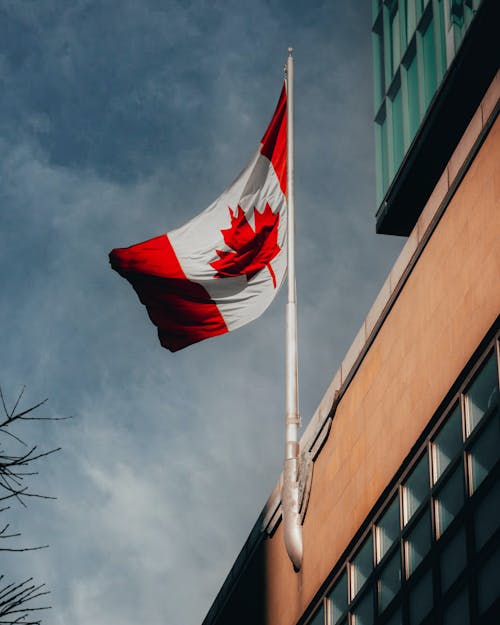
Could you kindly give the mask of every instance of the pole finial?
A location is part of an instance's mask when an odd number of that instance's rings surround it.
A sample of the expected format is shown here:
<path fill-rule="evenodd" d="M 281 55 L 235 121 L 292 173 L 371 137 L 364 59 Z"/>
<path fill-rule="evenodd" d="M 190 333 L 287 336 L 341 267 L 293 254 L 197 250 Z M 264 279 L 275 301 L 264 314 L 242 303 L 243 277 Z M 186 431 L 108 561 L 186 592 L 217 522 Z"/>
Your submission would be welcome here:
<path fill-rule="evenodd" d="M 289 56 L 292 56 L 293 51 L 293 47 L 288 47 L 288 50 Z"/>

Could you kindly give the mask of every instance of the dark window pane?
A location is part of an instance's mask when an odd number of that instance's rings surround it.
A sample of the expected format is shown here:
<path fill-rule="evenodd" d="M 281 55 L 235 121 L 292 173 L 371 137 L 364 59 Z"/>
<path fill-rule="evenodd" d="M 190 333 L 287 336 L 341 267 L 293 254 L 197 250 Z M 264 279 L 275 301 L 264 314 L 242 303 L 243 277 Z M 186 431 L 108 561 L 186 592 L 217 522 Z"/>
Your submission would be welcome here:
<path fill-rule="evenodd" d="M 373 569 L 373 545 L 372 534 L 370 534 L 357 554 L 352 561 L 350 569 L 351 571 L 351 599 L 354 598 L 370 574 Z"/>
<path fill-rule="evenodd" d="M 402 614 L 400 606 L 392 615 L 392 616 L 385 621 L 384 620 L 384 625 L 402 625 Z"/>
<path fill-rule="evenodd" d="M 352 612 L 352 625 L 373 625 L 374 618 L 373 609 L 373 596 L 371 588 L 363 597 L 360 602 Z"/>
<path fill-rule="evenodd" d="M 436 436 L 432 444 L 433 474 L 433 479 L 434 483 L 438 480 L 441 475 L 448 466 L 453 458 L 460 452 L 462 445 L 462 435 L 461 412 L 458 405 L 448 417 L 445 423 Z"/>
<path fill-rule="evenodd" d="M 399 537 L 400 530 L 399 497 L 398 499 L 397 495 L 377 524 L 375 529 L 376 535 L 377 563 L 380 561 L 388 550 Z"/>
<path fill-rule="evenodd" d="M 410 52 L 405 64 L 406 73 L 408 105 L 405 113 L 408 117 L 409 141 L 410 143 L 413 138 L 420 122 L 419 103 L 418 71 L 417 66 L 416 49 L 415 42 L 413 42 Z"/>
<path fill-rule="evenodd" d="M 494 352 L 480 371 L 471 385 L 465 397 L 466 401 L 466 412 L 467 434 L 469 435 L 477 425 L 487 410 L 492 408 L 498 404 L 498 373 L 495 353 Z"/>
<path fill-rule="evenodd" d="M 467 556 L 466 553 L 466 540 L 465 531 L 462 527 L 457 534 L 453 538 L 445 547 L 441 555 L 441 585 L 443 594 L 451 586 L 465 568 Z"/>
<path fill-rule="evenodd" d="M 500 481 L 496 481 L 489 493 L 484 498 L 478 506 L 475 512 L 474 518 L 475 522 L 475 532 L 476 550 L 481 549 L 487 541 L 500 526 Z"/>
<path fill-rule="evenodd" d="M 410 594 L 409 601 L 409 607 L 410 625 L 419 625 L 432 609 L 433 603 L 432 573 L 429 570 L 416 585 Z"/>
<path fill-rule="evenodd" d="M 376 164 L 377 165 L 376 172 L 377 201 L 380 202 L 385 194 L 389 179 L 389 172 L 387 124 L 385 105 L 383 105 L 375 123 L 376 153 L 377 157 Z"/>
<path fill-rule="evenodd" d="M 401 95 L 400 81 L 398 83 L 390 99 L 391 105 L 392 129 L 392 176 L 396 173 L 403 158 L 404 152 L 403 119 L 402 94 Z"/>
<path fill-rule="evenodd" d="M 449 606 L 445 609 L 443 617 L 443 625 L 469 625 L 470 622 L 469 617 L 469 604 L 467 590 L 465 587 L 458 596 L 456 596 Z"/>
<path fill-rule="evenodd" d="M 430 486 L 429 481 L 428 456 L 426 452 L 403 486 L 403 513 L 404 525 L 408 522 L 428 494 Z"/>
<path fill-rule="evenodd" d="M 324 609 L 323 605 L 322 605 L 311 621 L 310 620 L 309 625 L 324 625 Z"/>
<path fill-rule="evenodd" d="M 441 536 L 463 506 L 464 500 L 464 482 L 462 465 L 460 464 L 454 472 L 447 479 L 445 483 L 440 489 L 435 500 L 435 504 L 437 528 L 437 536 Z"/>
<path fill-rule="evenodd" d="M 496 552 L 483 564 L 479 572 L 477 581 L 478 585 L 478 604 L 480 613 L 484 612 L 500 595 L 500 548 L 497 548 Z"/>
<path fill-rule="evenodd" d="M 347 578 L 347 574 L 345 571 L 330 592 L 328 596 L 330 603 L 330 625 L 337 625 L 343 614 L 347 611 L 348 597 Z"/>
<path fill-rule="evenodd" d="M 412 574 L 430 550 L 431 542 L 431 530 L 430 515 L 427 510 L 425 513 L 408 535 L 405 540 L 405 547 L 406 569 L 408 578 Z"/>
<path fill-rule="evenodd" d="M 500 422 L 497 418 L 493 418 L 483 430 L 471 448 L 469 459 L 472 492 L 476 492 L 475 491 L 498 461 L 500 454 Z"/>
<path fill-rule="evenodd" d="M 378 581 L 378 609 L 379 613 L 383 612 L 399 591 L 401 583 L 401 576 L 400 553 L 398 549 L 395 554 L 384 566 L 380 574 L 380 577 Z"/>

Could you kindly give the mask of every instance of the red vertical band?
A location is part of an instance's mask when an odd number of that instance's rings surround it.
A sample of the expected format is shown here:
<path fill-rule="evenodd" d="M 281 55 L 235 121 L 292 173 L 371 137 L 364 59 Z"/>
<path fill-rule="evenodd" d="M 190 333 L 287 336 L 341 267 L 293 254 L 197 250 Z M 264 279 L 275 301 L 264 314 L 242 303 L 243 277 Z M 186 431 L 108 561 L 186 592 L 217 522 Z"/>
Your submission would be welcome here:
<path fill-rule="evenodd" d="M 282 89 L 278 103 L 272 119 L 261 142 L 261 153 L 269 159 L 272 164 L 278 179 L 282 192 L 286 197 L 287 185 L 287 100 L 285 84 Z"/>

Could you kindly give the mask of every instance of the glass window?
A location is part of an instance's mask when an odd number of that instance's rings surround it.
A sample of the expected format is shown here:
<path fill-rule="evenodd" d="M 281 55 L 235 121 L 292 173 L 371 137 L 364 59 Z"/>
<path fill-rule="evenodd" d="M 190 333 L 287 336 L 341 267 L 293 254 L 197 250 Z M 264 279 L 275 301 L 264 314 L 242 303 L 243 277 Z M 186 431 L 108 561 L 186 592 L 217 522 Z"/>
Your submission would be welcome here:
<path fill-rule="evenodd" d="M 406 567 L 407 577 L 409 577 L 429 552 L 431 544 L 431 528 L 430 515 L 427 509 L 421 519 L 417 522 L 412 530 L 408 534 L 404 542 L 405 550 Z"/>
<path fill-rule="evenodd" d="M 384 625 L 402 625 L 402 616 L 401 607 L 399 607 L 385 622 L 384 620 Z"/>
<path fill-rule="evenodd" d="M 405 108 L 405 112 L 407 116 L 408 133 L 408 137 L 407 141 L 409 145 L 415 135 L 419 125 L 420 119 L 418 74 L 417 65 L 415 39 L 413 41 L 406 56 L 404 65 L 406 77 L 407 104 Z"/>
<path fill-rule="evenodd" d="M 445 423 L 436 436 L 432 444 L 432 464 L 433 482 L 436 482 L 452 460 L 460 452 L 462 445 L 462 436 L 461 413 L 459 406 L 457 406 L 447 419 Z"/>
<path fill-rule="evenodd" d="M 424 0 L 412 0 L 415 4 L 417 21 L 419 20 L 422 15 L 424 7 Z"/>
<path fill-rule="evenodd" d="M 487 541 L 500 526 L 500 481 L 496 481 L 491 489 L 478 506 L 475 512 L 474 519 L 474 525 L 476 549 L 480 550 Z"/>
<path fill-rule="evenodd" d="M 413 471 L 403 486 L 403 515 L 404 525 L 408 522 L 425 499 L 429 491 L 429 479 L 428 456 L 426 452 Z"/>
<path fill-rule="evenodd" d="M 354 625 L 373 625 L 374 616 L 373 603 L 373 598 L 372 589 L 370 589 L 362 598 L 352 612 L 352 616 L 351 623 Z"/>
<path fill-rule="evenodd" d="M 445 24 L 443 0 L 437 0 L 436 26 L 437 40 L 437 68 L 438 82 L 441 80 L 446 70 L 447 65 L 446 58 L 446 43 Z"/>
<path fill-rule="evenodd" d="M 378 109 L 379 104 L 381 103 L 385 93 L 384 47 L 383 36 L 383 26 L 382 15 L 380 15 L 373 28 L 373 55 L 374 69 L 375 105 Z"/>
<path fill-rule="evenodd" d="M 399 591 L 401 583 L 401 576 L 400 553 L 398 549 L 396 552 L 384 566 L 382 570 L 377 584 L 378 598 L 378 609 L 379 613 L 383 612 Z"/>
<path fill-rule="evenodd" d="M 497 418 L 493 418 L 480 434 L 472 446 L 469 455 L 469 467 L 471 487 L 471 492 L 475 492 L 485 478 L 498 461 L 500 453 L 500 422 Z"/>
<path fill-rule="evenodd" d="M 359 591 L 370 574 L 373 569 L 373 541 L 371 532 L 358 553 L 353 559 L 350 566 L 351 576 L 351 599 L 353 599 Z"/>
<path fill-rule="evenodd" d="M 377 159 L 376 163 L 377 165 L 377 175 L 376 179 L 377 189 L 377 202 L 381 202 L 388 184 L 388 148 L 387 129 L 385 105 L 384 104 L 375 122 L 376 137 Z"/>
<path fill-rule="evenodd" d="M 443 593 L 447 591 L 465 568 L 467 556 L 466 551 L 466 540 L 465 529 L 461 528 L 453 538 L 442 551 L 440 563 L 441 563 L 441 585 Z"/>
<path fill-rule="evenodd" d="M 419 625 L 432 609 L 433 605 L 433 598 L 432 575 L 432 571 L 427 571 L 425 575 L 418 582 L 410 593 L 409 600 L 409 607 L 410 625 Z"/>
<path fill-rule="evenodd" d="M 434 501 L 435 509 L 436 526 L 437 537 L 441 536 L 464 505 L 464 481 L 462 464 L 460 464 L 446 481 L 440 489 Z"/>
<path fill-rule="evenodd" d="M 500 595 L 500 548 L 498 548 L 482 566 L 477 579 L 478 601 L 479 612 L 481 613 L 488 609 L 491 605 Z"/>
<path fill-rule="evenodd" d="M 399 167 L 403 158 L 404 152 L 403 118 L 402 98 L 400 78 L 398 78 L 392 90 L 392 93 L 390 97 L 391 107 L 392 133 L 392 169 L 391 174 L 394 175 Z"/>
<path fill-rule="evenodd" d="M 398 538 L 399 538 L 400 528 L 399 498 L 396 496 L 385 513 L 383 515 L 378 522 L 375 527 L 377 562 L 379 562 Z"/>
<path fill-rule="evenodd" d="M 499 393 L 498 380 L 498 373 L 495 353 L 493 353 L 480 371 L 468 390 L 465 396 L 467 435 L 472 432 L 487 411 L 498 405 L 498 397 Z"/>
<path fill-rule="evenodd" d="M 406 0 L 405 5 L 406 3 L 406 9 L 405 13 L 406 19 L 406 41 L 409 41 L 413 34 L 415 30 L 416 24 L 415 5 L 414 0 Z"/>
<path fill-rule="evenodd" d="M 436 76 L 435 42 L 434 39 L 434 25 L 432 12 L 428 11 L 429 18 L 424 20 L 423 29 L 421 34 L 422 40 L 422 49 L 424 72 L 424 107 L 427 108 L 436 90 L 437 83 Z"/>
<path fill-rule="evenodd" d="M 318 610 L 313 618 L 309 623 L 308 625 L 323 625 L 325 624 L 324 611 L 324 607 L 322 604 L 319 610 Z"/>
<path fill-rule="evenodd" d="M 347 609 L 348 599 L 347 574 L 345 570 L 344 572 L 330 592 L 328 596 L 330 604 L 330 625 L 337 625 Z"/>
<path fill-rule="evenodd" d="M 391 61 L 392 73 L 394 73 L 401 59 L 401 47 L 400 43 L 401 41 L 400 28 L 399 11 L 398 0 L 394 0 L 392 4 L 389 18 L 391 53 Z"/>
<path fill-rule="evenodd" d="M 465 587 L 454 599 L 446 609 L 445 609 L 443 617 L 443 625 L 469 625 L 470 621 L 469 618 L 469 603 L 467 590 Z"/>
<path fill-rule="evenodd" d="M 464 13 L 463 0 L 450 0 L 450 17 L 452 22 L 456 25 L 460 27 L 463 25 Z"/>

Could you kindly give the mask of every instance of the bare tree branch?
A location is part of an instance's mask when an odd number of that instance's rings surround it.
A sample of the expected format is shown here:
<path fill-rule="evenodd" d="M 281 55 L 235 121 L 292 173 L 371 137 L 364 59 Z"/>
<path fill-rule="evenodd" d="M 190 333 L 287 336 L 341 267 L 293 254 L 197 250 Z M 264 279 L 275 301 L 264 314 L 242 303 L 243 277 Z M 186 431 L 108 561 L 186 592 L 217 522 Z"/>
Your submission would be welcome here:
<path fill-rule="evenodd" d="M 37 445 L 29 445 L 11 428 L 21 421 L 54 421 L 65 420 L 72 417 L 55 417 L 37 416 L 33 413 L 47 402 L 47 398 L 23 410 L 18 410 L 25 391 L 24 385 L 17 397 L 11 410 L 7 406 L 3 392 L 0 386 L 0 400 L 4 415 L 0 420 L 0 502 L 13 499 L 27 509 L 27 501 L 32 498 L 47 499 L 54 499 L 54 497 L 33 492 L 28 481 L 39 473 L 32 467 L 42 459 L 58 452 L 60 448 L 39 451 Z M 38 605 L 40 598 L 49 594 L 44 584 L 35 584 L 32 577 L 20 582 L 12 582 L 1 586 L 5 576 L 0 573 L 0 625 L 41 625 L 41 620 L 34 615 L 51 607 L 46 605 Z M 20 538 L 21 533 L 10 529 L 10 523 L 5 523 L 0 528 L 1 552 L 21 552 L 36 551 L 47 548 L 49 545 L 33 546 L 20 546 L 7 542 Z M 7 505 L 0 508 L 0 514 L 5 512 L 12 507 Z M 20 450 L 19 445 L 25 448 Z"/>

